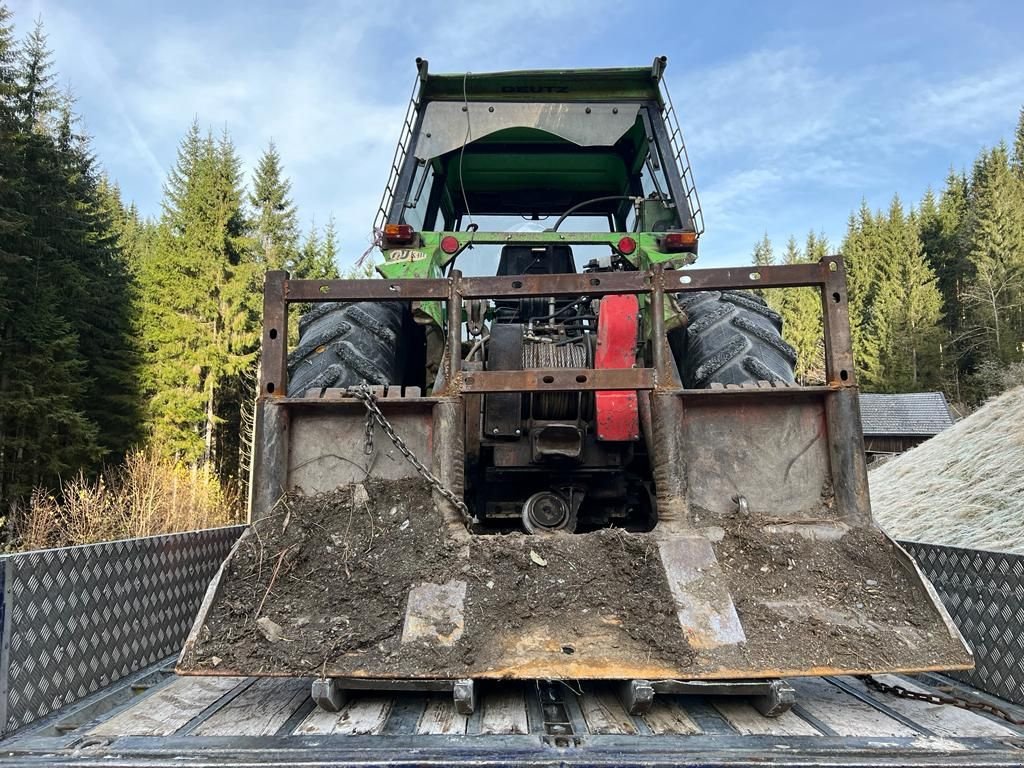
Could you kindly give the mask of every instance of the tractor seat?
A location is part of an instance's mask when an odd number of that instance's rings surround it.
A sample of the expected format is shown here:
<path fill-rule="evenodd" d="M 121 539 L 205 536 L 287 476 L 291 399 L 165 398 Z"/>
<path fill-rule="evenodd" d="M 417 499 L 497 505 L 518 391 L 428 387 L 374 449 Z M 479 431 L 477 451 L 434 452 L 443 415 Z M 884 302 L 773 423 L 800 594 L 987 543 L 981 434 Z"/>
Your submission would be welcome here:
<path fill-rule="evenodd" d="M 575 274 L 576 270 L 571 247 L 567 245 L 551 245 L 541 248 L 535 246 L 507 245 L 502 247 L 496 276 L 507 276 L 529 274 Z"/>
<path fill-rule="evenodd" d="M 532 274 L 575 274 L 576 270 L 571 247 L 567 245 L 550 245 L 540 248 L 536 246 L 507 245 L 502 247 L 497 276 L 510 276 Z M 525 323 L 532 317 L 539 317 L 549 314 L 550 308 L 548 299 L 541 297 L 514 300 L 495 300 L 495 321 L 501 323 Z M 556 312 L 571 303 L 573 299 L 558 299 L 555 306 Z"/>

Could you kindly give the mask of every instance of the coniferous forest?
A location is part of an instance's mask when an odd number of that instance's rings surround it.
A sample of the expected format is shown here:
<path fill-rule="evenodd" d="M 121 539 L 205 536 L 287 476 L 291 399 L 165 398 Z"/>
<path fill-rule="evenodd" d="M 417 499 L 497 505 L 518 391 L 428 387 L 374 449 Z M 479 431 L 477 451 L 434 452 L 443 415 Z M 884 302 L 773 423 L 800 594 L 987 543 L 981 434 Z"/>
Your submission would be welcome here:
<path fill-rule="evenodd" d="M 71 95 L 60 92 L 41 23 L 23 40 L 14 39 L 11 12 L 0 3 L 0 517 L 5 517 L 9 535 L 22 528 L 31 497 L 52 500 L 70 487 L 85 493 L 88 483 L 68 483 L 118 465 L 134 450 L 145 449 L 188 469 L 182 480 L 198 481 L 197 469 L 238 494 L 247 475 L 247 441 L 241 439 L 251 415 L 258 355 L 263 271 L 286 268 L 299 277 L 336 277 L 336 243 L 333 225 L 302 231 L 281 159 L 271 141 L 248 179 L 227 131 L 215 136 L 193 123 L 181 141 L 176 162 L 165 182 L 161 215 L 145 220 L 105 174 L 79 127 Z"/>
<path fill-rule="evenodd" d="M 258 364 L 262 277 L 265 270 L 285 268 L 300 277 L 336 277 L 337 246 L 332 222 L 321 231 L 301 226 L 282 160 L 271 140 L 255 168 L 244 169 L 228 132 L 211 133 L 195 121 L 186 131 L 164 185 L 162 211 L 154 218 L 143 218 L 107 176 L 80 128 L 71 94 L 60 92 L 41 23 L 23 39 L 14 38 L 12 14 L 0 3 L 0 511 L 7 539 L 39 546 L 121 534 L 157 532 L 161 524 L 124 519 L 115 527 L 106 519 L 160 495 L 148 483 L 168 466 L 167 509 L 183 510 L 183 527 L 203 481 L 214 489 L 207 494 L 237 505 L 248 473 L 247 439 Z M 970 407 L 1022 380 L 1024 365 L 1024 110 L 1012 143 L 981 150 L 970 170 L 950 170 L 943 187 L 910 206 L 895 197 L 886 211 L 862 203 L 851 212 L 843 242 L 831 243 L 813 228 L 802 243 L 792 236 L 783 248 L 764 237 L 753 249 L 754 264 L 799 263 L 839 251 L 846 260 L 856 358 L 862 390 L 892 392 L 942 389 L 952 401 Z M 767 291 L 765 298 L 784 318 L 786 339 L 798 350 L 800 383 L 819 383 L 824 376 L 820 304 L 811 288 Z M 74 505 L 86 496 L 105 510 L 98 522 Z M 169 515 L 152 504 L 151 516 Z"/>

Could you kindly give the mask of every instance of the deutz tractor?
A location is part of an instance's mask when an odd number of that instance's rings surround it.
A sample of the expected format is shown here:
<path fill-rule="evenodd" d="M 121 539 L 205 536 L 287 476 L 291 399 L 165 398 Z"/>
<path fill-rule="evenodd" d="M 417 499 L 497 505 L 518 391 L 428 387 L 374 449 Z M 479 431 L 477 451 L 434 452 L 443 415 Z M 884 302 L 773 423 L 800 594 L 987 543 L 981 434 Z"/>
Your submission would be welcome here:
<path fill-rule="evenodd" d="M 842 260 L 834 256 L 803 265 L 694 269 L 704 223 L 683 140 L 663 81 L 664 57 L 648 68 L 434 75 L 418 60 L 418 76 L 374 229 L 381 279 L 309 281 L 268 273 L 251 492 L 252 526 L 213 582 L 178 666 L 183 673 L 316 676 L 313 695 L 326 708 L 338 708 L 345 688 L 417 685 L 452 690 L 460 712 L 472 710 L 475 679 L 605 679 L 621 681 L 631 711 L 648 707 L 655 692 L 758 690 L 768 712 L 785 708 L 784 676 L 964 668 L 972 662 L 961 637 L 912 559 L 877 528 L 871 516 Z M 806 285 L 821 294 L 825 382 L 814 387 L 794 384 L 794 354 L 764 293 Z M 429 510 L 371 512 L 366 487 L 380 494 L 405 482 L 425 482 L 433 501 Z M 336 500 L 338 532 L 317 523 L 293 543 L 273 543 L 300 524 L 289 510 L 302 498 Z M 434 546 L 392 550 L 386 561 L 372 559 L 375 541 L 401 542 L 409 529 Z M 340 560 L 354 523 L 370 526 L 366 556 Z M 288 352 L 288 307 L 311 302 L 294 349 Z M 240 651 L 234 639 L 256 639 Z"/>

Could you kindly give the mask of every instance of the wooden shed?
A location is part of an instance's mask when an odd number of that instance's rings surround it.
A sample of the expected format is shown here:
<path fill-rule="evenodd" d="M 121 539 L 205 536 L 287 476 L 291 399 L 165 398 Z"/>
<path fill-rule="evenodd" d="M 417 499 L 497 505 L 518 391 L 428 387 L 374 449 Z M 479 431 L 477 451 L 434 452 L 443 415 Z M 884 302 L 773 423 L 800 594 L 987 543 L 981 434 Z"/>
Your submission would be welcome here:
<path fill-rule="evenodd" d="M 866 453 L 869 461 L 878 456 L 888 456 L 900 454 L 936 435 L 953 425 L 954 418 L 942 392 L 921 392 L 917 393 L 889 394 L 861 393 L 860 406 Z"/>

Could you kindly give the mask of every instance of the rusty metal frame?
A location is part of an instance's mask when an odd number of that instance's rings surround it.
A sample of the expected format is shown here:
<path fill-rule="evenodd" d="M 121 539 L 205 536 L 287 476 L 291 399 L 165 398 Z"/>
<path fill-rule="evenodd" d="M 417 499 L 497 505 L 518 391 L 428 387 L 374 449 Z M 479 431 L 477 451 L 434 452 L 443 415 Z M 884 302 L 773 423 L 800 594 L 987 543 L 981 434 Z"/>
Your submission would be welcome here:
<path fill-rule="evenodd" d="M 453 396 L 491 392 L 586 390 L 642 390 L 679 391 L 680 386 L 667 340 L 665 320 L 665 293 L 713 290 L 814 286 L 820 292 L 823 310 L 827 391 L 856 387 L 845 276 L 840 257 L 831 256 L 816 263 L 762 267 L 668 270 L 658 265 L 649 271 L 497 277 L 464 277 L 456 270 L 448 278 L 375 280 L 291 280 L 285 271 L 268 271 L 265 282 L 261 397 L 279 399 L 287 396 L 287 335 L 289 303 L 336 301 L 443 301 L 447 303 L 448 334 L 445 386 L 434 395 Z M 463 300 L 585 295 L 597 297 L 615 294 L 648 295 L 651 307 L 653 368 L 596 371 L 590 370 L 476 371 L 464 374 L 459 356 L 451 352 L 460 349 Z"/>
<path fill-rule="evenodd" d="M 822 400 L 836 505 L 850 524 L 870 524 L 871 517 L 849 322 L 846 281 L 841 259 L 832 255 L 816 263 L 759 267 L 672 270 L 658 264 L 648 271 L 464 278 L 458 270 L 436 279 L 290 280 L 284 271 L 268 272 L 265 280 L 263 348 L 256 444 L 263 472 L 254 475 L 251 509 L 255 515 L 269 511 L 287 487 L 286 469 L 267 469 L 287 466 L 288 440 L 286 433 L 293 408 L 344 408 L 357 403 L 336 390 L 331 396 L 309 397 L 310 393 L 287 394 L 287 336 L 289 304 L 301 302 L 388 300 L 446 302 L 446 353 L 432 396 L 417 402 L 432 401 L 438 451 L 433 458 L 435 474 L 458 494 L 463 486 L 465 400 L 489 393 L 560 391 L 632 390 L 643 393 L 641 409 L 651 453 L 665 458 L 654 467 L 660 519 L 669 525 L 686 524 L 685 482 L 676 468 L 684 465 L 687 449 L 680 432 L 685 410 L 722 403 L 721 398 L 741 398 L 745 403 L 814 398 Z M 767 383 L 700 390 L 683 389 L 667 337 L 667 295 L 688 291 L 797 287 L 815 287 L 822 299 L 827 384 L 818 387 L 778 386 Z M 545 369 L 489 371 L 463 368 L 461 357 L 463 301 L 486 298 L 503 299 L 554 296 L 603 296 L 629 293 L 648 297 L 653 367 L 628 369 Z M 402 399 L 387 397 L 381 405 L 389 408 Z"/>

